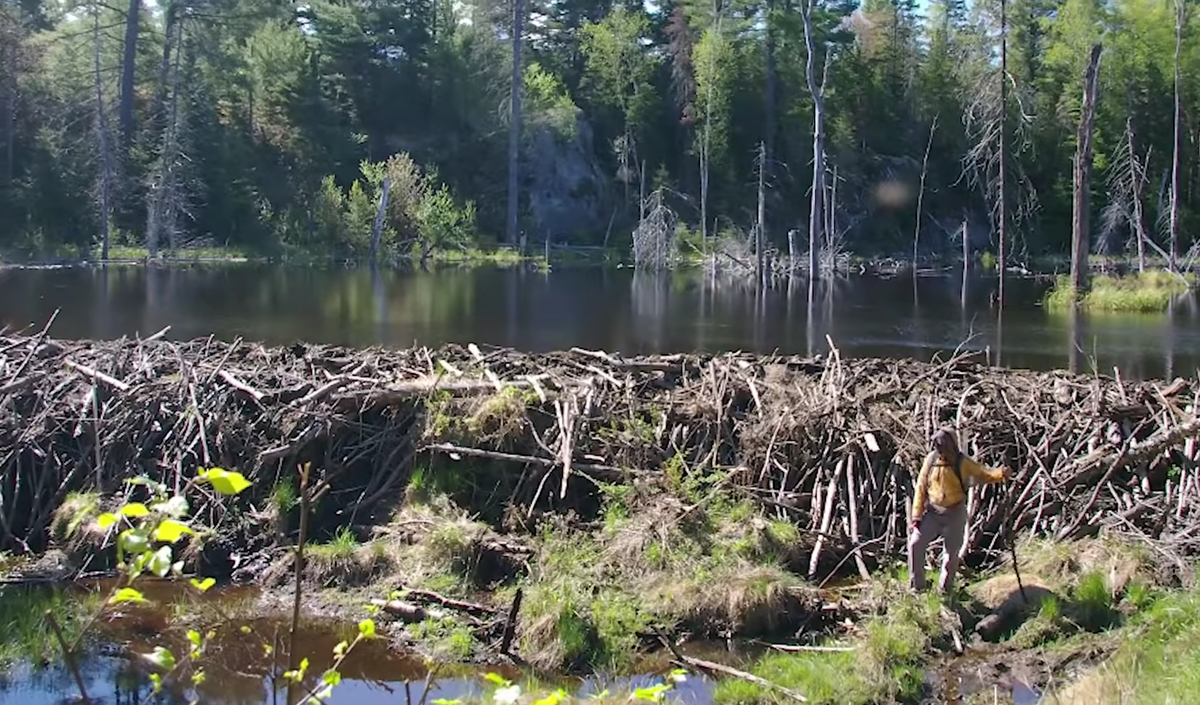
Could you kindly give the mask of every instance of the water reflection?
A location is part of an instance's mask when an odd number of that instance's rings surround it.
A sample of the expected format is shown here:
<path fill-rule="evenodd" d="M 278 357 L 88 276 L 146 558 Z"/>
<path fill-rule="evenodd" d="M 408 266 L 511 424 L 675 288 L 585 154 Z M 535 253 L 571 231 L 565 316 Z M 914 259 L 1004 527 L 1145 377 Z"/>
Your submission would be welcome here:
<path fill-rule="evenodd" d="M 1012 279 L 1002 319 L 990 300 L 994 281 L 956 274 L 931 277 L 809 279 L 794 275 L 762 289 L 752 281 L 731 282 L 701 270 L 667 273 L 560 267 L 549 273 L 516 268 L 411 272 L 294 268 L 265 265 L 181 265 L 168 268 L 122 267 L 0 270 L 0 324 L 40 326 L 56 308 L 62 308 L 52 332 L 63 337 L 111 337 L 151 334 L 170 324 L 173 339 L 211 335 L 231 339 L 237 336 L 276 344 L 302 340 L 340 344 L 401 346 L 469 341 L 541 351 L 579 346 L 631 353 L 729 350 L 813 354 L 826 351 L 828 335 L 846 356 L 947 356 L 966 340 L 965 349 L 989 350 L 991 362 L 1020 367 L 1110 371 L 1117 365 L 1126 378 L 1194 374 L 1200 354 L 1200 333 L 1195 296 L 1180 299 L 1164 314 L 1073 316 L 1046 312 L 1037 304 L 1048 282 Z"/>

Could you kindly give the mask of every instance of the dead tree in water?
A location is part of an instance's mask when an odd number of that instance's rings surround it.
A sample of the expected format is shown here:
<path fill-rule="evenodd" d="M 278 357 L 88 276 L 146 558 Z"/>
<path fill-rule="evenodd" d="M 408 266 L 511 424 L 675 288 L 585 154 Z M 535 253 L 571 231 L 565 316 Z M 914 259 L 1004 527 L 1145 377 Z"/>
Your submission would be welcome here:
<path fill-rule="evenodd" d="M 675 231 L 678 220 L 677 215 L 665 204 L 661 187 L 652 193 L 643 208 L 646 214 L 639 224 L 633 235 L 633 252 L 636 268 L 665 269 L 670 266 L 675 250 Z"/>
<path fill-rule="evenodd" d="M 1085 72 L 1082 104 L 1077 136 L 1077 146 L 1073 174 L 1074 189 L 1072 227 L 1072 256 L 1070 280 L 1072 289 L 1077 293 L 1083 290 L 1088 268 L 1090 189 L 1090 181 L 1092 162 L 1092 141 L 1098 89 L 1098 72 L 1102 51 L 1102 45 L 1097 43 L 1092 48 L 1088 65 Z"/>
<path fill-rule="evenodd" d="M 927 144 L 923 157 L 916 209 L 916 220 L 914 228 L 914 235 L 912 264 L 914 273 L 916 272 L 922 211 L 929 156 L 937 124 L 937 116 L 935 115 L 931 122 Z"/>
<path fill-rule="evenodd" d="M 813 22 L 813 15 L 815 8 L 815 0 L 810 0 L 802 7 L 802 16 L 806 50 L 806 59 L 805 70 L 807 83 L 813 102 L 814 125 L 813 130 L 813 174 L 812 193 L 809 224 L 809 263 L 810 277 L 815 278 L 819 277 L 818 248 L 823 223 L 822 214 L 822 201 L 825 189 L 824 182 L 825 169 L 824 130 L 824 95 L 827 82 L 831 55 L 828 51 L 825 56 L 824 71 L 820 84 L 817 83 L 816 70 L 816 52 Z"/>
<path fill-rule="evenodd" d="M 1128 116 L 1121 142 L 1113 152 L 1113 159 L 1108 167 L 1107 188 L 1108 204 L 1102 212 L 1101 242 L 1107 242 L 1112 235 L 1128 225 L 1129 235 L 1136 247 L 1139 273 L 1145 270 L 1145 250 L 1148 237 L 1145 226 L 1142 201 L 1144 188 L 1147 182 L 1147 167 L 1149 160 L 1149 151 L 1144 159 L 1137 156 L 1132 118 Z"/>

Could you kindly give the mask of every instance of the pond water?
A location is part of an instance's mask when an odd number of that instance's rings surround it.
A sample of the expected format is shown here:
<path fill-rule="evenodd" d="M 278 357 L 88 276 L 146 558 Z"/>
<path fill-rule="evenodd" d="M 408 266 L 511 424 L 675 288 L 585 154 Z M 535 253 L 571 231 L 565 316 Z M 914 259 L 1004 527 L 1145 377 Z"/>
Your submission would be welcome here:
<path fill-rule="evenodd" d="M 60 337 L 101 338 L 152 334 L 170 324 L 172 339 L 211 335 L 229 339 L 239 336 L 272 344 L 301 340 L 318 343 L 400 346 L 474 342 L 541 351 L 577 346 L 626 353 L 736 350 L 805 355 L 827 351 L 827 335 L 845 356 L 945 356 L 959 347 L 987 351 L 993 364 L 1039 369 L 1067 368 L 1110 375 L 1115 365 L 1127 379 L 1194 374 L 1200 359 L 1200 311 L 1194 293 L 1176 301 L 1166 313 L 1073 316 L 1045 311 L 1038 303 L 1049 285 L 1048 279 L 1010 279 L 1002 318 L 989 302 L 996 280 L 945 276 L 851 276 L 817 284 L 811 296 L 806 279 L 783 280 L 759 296 L 751 286 L 710 280 L 699 270 L 653 274 L 626 269 L 557 266 L 548 273 L 522 267 L 454 269 L 414 272 L 303 268 L 269 265 L 196 265 L 162 267 L 124 266 L 0 270 L 0 325 L 41 327 L 56 309 L 61 309 L 51 333 Z"/>
<path fill-rule="evenodd" d="M 289 624 L 286 620 L 254 615 L 255 590 L 244 588 L 217 589 L 197 601 L 169 584 L 139 585 L 153 606 L 111 610 L 87 632 L 77 664 L 87 695 L 95 705 L 202 702 L 217 705 L 260 705 L 286 702 L 286 686 L 270 676 L 286 667 L 263 649 L 263 643 L 274 644 L 278 654 L 285 654 Z M 79 701 L 79 688 L 71 670 L 64 666 L 56 643 L 50 640 L 43 614 L 50 608 L 65 622 L 68 642 L 79 635 L 69 627 L 92 613 L 101 590 L 91 585 L 76 585 L 65 591 L 42 586 L 0 587 L 0 704 L 53 705 Z M 326 705 L 434 705 L 434 701 L 481 697 L 493 687 L 483 677 L 491 671 L 519 683 L 521 673 L 511 666 L 432 666 L 419 657 L 392 649 L 385 638 L 361 642 L 340 667 L 343 678 Z M 631 674 L 594 675 L 587 678 L 564 678 L 543 684 L 585 697 L 607 690 L 616 695 L 660 683 L 671 667 L 666 658 L 650 658 L 638 664 Z M 210 636 L 196 665 L 204 669 L 205 680 L 193 690 L 187 684 L 191 671 L 182 666 L 180 682 L 168 682 L 156 697 L 149 676 L 152 670 L 137 657 L 161 645 L 186 660 L 188 626 Z M 354 639 L 355 624 L 326 621 L 304 621 L 298 633 L 297 652 L 311 659 L 305 692 L 319 685 L 320 675 L 332 665 L 332 652 L 338 641 Z M 705 705 L 712 702 L 713 680 L 691 675 L 672 689 L 673 705 Z M 711 646 L 698 654 L 713 657 Z M 741 662 L 725 653 L 721 660 Z"/>

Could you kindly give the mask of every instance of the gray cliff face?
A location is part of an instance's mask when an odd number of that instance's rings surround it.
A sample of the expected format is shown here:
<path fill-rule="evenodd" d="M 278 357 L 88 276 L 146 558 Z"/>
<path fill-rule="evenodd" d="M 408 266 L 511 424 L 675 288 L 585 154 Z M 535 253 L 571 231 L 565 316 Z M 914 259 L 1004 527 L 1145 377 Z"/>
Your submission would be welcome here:
<path fill-rule="evenodd" d="M 532 239 L 562 240 L 581 233 L 603 229 L 607 222 L 608 184 L 595 156 L 592 127 L 577 113 L 572 121 L 559 121 L 560 125 L 574 123 L 574 130 L 563 130 L 548 122 L 533 121 L 529 126 L 526 138 L 525 171 L 529 213 L 532 230 L 526 234 Z"/>

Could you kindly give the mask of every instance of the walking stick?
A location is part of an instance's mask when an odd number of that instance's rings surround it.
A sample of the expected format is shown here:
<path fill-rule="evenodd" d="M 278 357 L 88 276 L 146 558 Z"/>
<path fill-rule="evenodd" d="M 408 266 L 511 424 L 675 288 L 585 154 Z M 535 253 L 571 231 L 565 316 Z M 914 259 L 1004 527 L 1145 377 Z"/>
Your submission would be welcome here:
<path fill-rule="evenodd" d="M 1007 534 L 1010 555 L 1013 569 L 1022 598 L 1025 603 L 1029 602 L 1020 574 L 1018 561 L 1015 546 L 1015 538 L 1010 520 L 1013 501 L 1012 500 L 1012 486 L 1010 485 L 1006 491 L 1006 496 L 1004 520 L 1004 529 Z"/>

